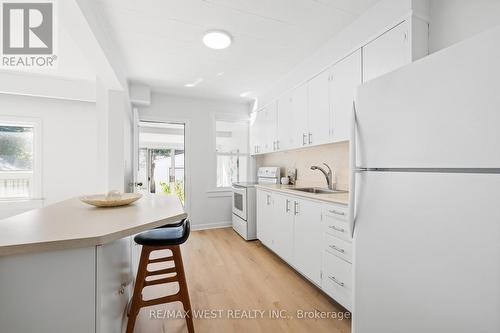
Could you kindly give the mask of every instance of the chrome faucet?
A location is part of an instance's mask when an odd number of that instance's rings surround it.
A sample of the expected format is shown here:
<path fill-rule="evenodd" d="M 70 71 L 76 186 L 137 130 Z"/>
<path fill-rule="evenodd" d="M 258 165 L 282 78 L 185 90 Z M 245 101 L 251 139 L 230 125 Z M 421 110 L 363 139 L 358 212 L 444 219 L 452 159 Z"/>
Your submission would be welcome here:
<path fill-rule="evenodd" d="M 317 170 L 321 171 L 324 175 L 326 179 L 328 187 L 328 189 L 333 190 L 335 190 L 335 185 L 333 181 L 334 175 L 332 172 L 331 168 L 325 163 L 323 163 L 326 167 L 328 170 L 328 172 L 324 169 L 318 166 L 316 166 L 314 165 L 309 168 L 312 170 Z"/>

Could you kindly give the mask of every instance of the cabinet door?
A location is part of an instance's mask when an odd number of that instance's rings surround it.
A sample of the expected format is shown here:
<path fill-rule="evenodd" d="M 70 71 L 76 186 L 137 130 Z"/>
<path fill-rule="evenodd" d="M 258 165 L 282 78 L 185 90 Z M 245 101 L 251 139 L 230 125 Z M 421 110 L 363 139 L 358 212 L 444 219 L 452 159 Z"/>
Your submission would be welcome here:
<path fill-rule="evenodd" d="M 277 101 L 271 103 L 263 109 L 264 114 L 263 115 L 263 120 L 264 124 L 263 126 L 264 132 L 262 136 L 262 153 L 269 152 L 276 150 L 275 142 L 276 142 L 277 117 Z"/>
<path fill-rule="evenodd" d="M 293 227 L 294 223 L 293 206 L 293 199 L 287 196 L 279 194 L 273 194 L 274 210 L 273 218 L 275 223 L 275 232 L 273 236 L 273 245 L 272 249 L 283 259 L 288 262 L 292 262 L 293 250 Z"/>
<path fill-rule="evenodd" d="M 257 123 L 258 116 L 258 112 L 255 112 L 251 114 L 251 120 L 249 130 L 249 136 L 250 154 L 253 155 L 257 153 L 258 139 L 258 121 Z"/>
<path fill-rule="evenodd" d="M 275 222 L 273 216 L 274 213 L 273 208 L 273 199 L 271 194 L 272 193 L 260 190 L 257 190 L 257 238 L 265 245 L 271 248 L 273 247 L 273 238 L 274 226 Z"/>
<path fill-rule="evenodd" d="M 96 306 L 97 308 L 96 325 L 98 333 L 121 333 L 122 329 L 122 324 L 127 318 L 124 312 L 131 296 L 132 286 L 131 244 L 131 238 L 127 237 L 97 247 L 97 261 L 96 266 L 97 270 L 96 289 Z"/>
<path fill-rule="evenodd" d="M 363 47 L 363 81 L 365 82 L 392 71 L 405 65 L 411 62 L 411 50 L 409 38 L 409 26 L 407 20 L 382 35 L 373 41 Z"/>
<path fill-rule="evenodd" d="M 293 134 L 294 130 L 294 125 L 292 110 L 293 97 L 291 93 L 286 93 L 280 97 L 277 102 L 277 135 L 278 145 L 279 149 L 288 149 L 293 148 L 292 141 Z"/>
<path fill-rule="evenodd" d="M 332 138 L 334 142 L 344 141 L 349 139 L 350 129 L 350 122 L 352 110 L 352 105 L 355 97 L 356 89 L 362 82 L 361 67 L 361 50 L 358 50 L 334 65 L 332 69 L 331 82 L 331 118 Z"/>
<path fill-rule="evenodd" d="M 307 200 L 295 199 L 294 211 L 295 217 L 294 232 L 293 265 L 305 276 L 319 286 L 321 282 L 322 248 L 321 210 L 321 204 Z"/>
<path fill-rule="evenodd" d="M 303 145 L 303 135 L 308 133 L 307 116 L 307 85 L 303 85 L 284 95 L 278 100 L 278 148 L 279 150 L 296 148 Z"/>
<path fill-rule="evenodd" d="M 265 119 L 265 108 L 256 112 L 255 117 L 251 126 L 251 137 L 252 141 L 251 152 L 254 153 L 261 153 L 265 140 L 266 142 Z"/>
<path fill-rule="evenodd" d="M 312 79 L 308 83 L 308 121 L 309 129 L 306 140 L 307 144 L 319 144 L 328 143 L 330 140 L 330 135 L 331 131 L 330 126 L 330 96 L 329 98 L 330 90 L 330 71 L 327 70 Z"/>

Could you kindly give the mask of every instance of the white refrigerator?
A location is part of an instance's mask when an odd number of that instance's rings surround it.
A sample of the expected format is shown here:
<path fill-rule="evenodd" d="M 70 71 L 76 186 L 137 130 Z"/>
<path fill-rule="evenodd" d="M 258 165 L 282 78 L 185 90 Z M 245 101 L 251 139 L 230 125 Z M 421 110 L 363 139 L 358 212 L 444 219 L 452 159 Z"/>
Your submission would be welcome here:
<path fill-rule="evenodd" d="M 351 180 L 351 205 L 354 227 L 354 278 L 353 333 L 500 333 L 500 28 L 496 28 L 365 84 L 359 88 L 355 103 L 351 150 L 351 163 L 354 171 Z"/>

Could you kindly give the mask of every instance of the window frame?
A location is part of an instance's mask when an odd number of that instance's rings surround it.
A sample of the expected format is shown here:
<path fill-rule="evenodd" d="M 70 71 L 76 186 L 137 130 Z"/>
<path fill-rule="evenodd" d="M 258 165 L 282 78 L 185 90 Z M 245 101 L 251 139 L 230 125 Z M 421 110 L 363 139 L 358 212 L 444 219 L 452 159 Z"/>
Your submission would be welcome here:
<path fill-rule="evenodd" d="M 42 123 L 41 118 L 16 116 L 0 116 L 0 125 L 26 127 L 33 127 L 33 179 L 31 191 L 31 195 L 26 197 L 0 197 L 0 202 L 10 201 L 8 202 L 17 201 L 39 200 L 43 199 L 42 193 Z"/>
<path fill-rule="evenodd" d="M 248 116 L 229 114 L 214 114 L 212 123 L 213 155 L 214 160 L 213 165 L 213 190 L 209 192 L 218 192 L 231 191 L 232 186 L 218 186 L 217 181 L 218 156 L 231 156 L 246 157 L 247 163 L 246 161 L 247 179 L 248 179 L 250 175 L 250 150 L 249 135 L 250 121 Z M 217 121 L 232 123 L 238 123 L 247 125 L 246 144 L 246 153 L 237 153 L 217 152 Z"/>

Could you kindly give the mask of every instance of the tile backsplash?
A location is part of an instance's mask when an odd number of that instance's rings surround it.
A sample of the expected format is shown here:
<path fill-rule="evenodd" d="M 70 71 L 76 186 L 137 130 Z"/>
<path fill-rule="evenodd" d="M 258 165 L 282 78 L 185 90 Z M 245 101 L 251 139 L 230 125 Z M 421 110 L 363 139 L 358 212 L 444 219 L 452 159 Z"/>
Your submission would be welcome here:
<path fill-rule="evenodd" d="M 293 168 L 297 169 L 297 185 L 316 186 L 326 186 L 326 181 L 324 176 L 320 171 L 309 169 L 313 165 L 322 166 L 322 163 L 327 163 L 336 174 L 337 188 L 339 189 L 348 190 L 349 178 L 349 142 L 340 142 L 342 143 L 328 144 L 319 146 L 303 148 L 297 150 L 271 153 L 257 156 L 256 161 L 257 167 L 266 166 L 277 166 L 281 168 L 281 174 L 285 176 L 287 168 Z"/>

